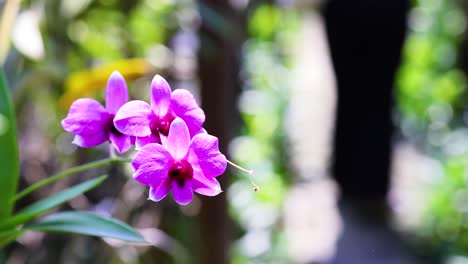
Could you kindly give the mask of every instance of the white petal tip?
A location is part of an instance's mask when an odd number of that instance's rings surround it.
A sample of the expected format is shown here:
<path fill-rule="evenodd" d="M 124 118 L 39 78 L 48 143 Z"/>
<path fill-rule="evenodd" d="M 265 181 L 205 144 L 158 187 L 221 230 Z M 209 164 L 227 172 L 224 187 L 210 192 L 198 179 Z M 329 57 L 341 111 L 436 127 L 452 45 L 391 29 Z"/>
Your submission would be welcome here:
<path fill-rule="evenodd" d="M 123 78 L 122 74 L 118 71 L 116 70 L 115 70 L 111 73 L 110 77 L 113 78 Z"/>

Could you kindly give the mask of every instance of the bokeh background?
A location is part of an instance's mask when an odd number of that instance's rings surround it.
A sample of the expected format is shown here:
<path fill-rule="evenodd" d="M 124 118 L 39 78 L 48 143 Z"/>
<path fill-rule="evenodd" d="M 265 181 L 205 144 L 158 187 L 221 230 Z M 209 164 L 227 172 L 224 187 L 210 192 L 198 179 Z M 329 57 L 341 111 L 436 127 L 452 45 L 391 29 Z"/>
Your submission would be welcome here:
<path fill-rule="evenodd" d="M 79 149 L 70 143 L 73 136 L 62 130 L 60 123 L 72 102 L 79 97 L 94 97 L 102 100 L 107 78 L 113 70 L 119 70 L 127 80 L 132 98 L 149 98 L 149 84 L 155 73 L 164 76 L 174 89 L 181 88 L 192 91 L 207 114 L 205 126 L 209 132 L 219 137 L 221 150 L 232 160 L 255 171 L 254 178 L 261 191 L 254 192 L 247 174 L 231 168 L 221 178 L 223 193 L 216 197 L 196 197 L 190 205 L 181 207 L 168 198 L 157 204 L 147 200 L 147 188 L 132 180 L 132 167 L 120 165 L 71 177 L 24 200 L 17 209 L 79 181 L 105 173 L 110 176 L 103 185 L 73 200 L 64 207 L 98 212 L 118 218 L 137 228 L 151 244 L 146 246 L 131 245 L 113 240 L 71 235 L 27 233 L 8 249 L 8 263 L 386 263 L 468 263 L 468 123 L 466 79 L 468 68 L 467 2 L 460 0 L 413 0 L 408 5 L 406 38 L 394 84 L 392 163 L 385 218 L 382 223 L 369 223 L 368 219 L 379 218 L 372 208 L 364 219 L 354 216 L 341 201 L 340 190 L 330 171 L 337 100 L 337 83 L 331 57 L 322 10 L 327 1 L 287 0 L 140 0 L 130 1 L 108 0 L 23 0 L 13 25 L 11 43 L 5 66 L 17 113 L 21 162 L 20 189 L 65 168 L 106 157 L 110 146 L 106 145 L 91 149 Z M 0 11 L 17 0 L 0 0 Z M 357 149 L 355 155 L 370 156 L 374 155 Z"/>

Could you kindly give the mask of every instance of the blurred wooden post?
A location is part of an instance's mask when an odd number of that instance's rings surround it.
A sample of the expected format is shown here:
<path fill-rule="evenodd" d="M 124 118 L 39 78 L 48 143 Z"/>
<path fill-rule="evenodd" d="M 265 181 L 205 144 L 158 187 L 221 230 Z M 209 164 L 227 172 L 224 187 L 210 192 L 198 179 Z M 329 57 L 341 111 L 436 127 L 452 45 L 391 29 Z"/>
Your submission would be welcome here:
<path fill-rule="evenodd" d="M 209 133 L 218 137 L 221 151 L 227 155 L 227 146 L 238 124 L 237 99 L 240 89 L 240 82 L 239 78 L 241 47 L 243 39 L 244 25 L 241 12 L 232 8 L 227 0 L 199 0 L 199 7 L 202 23 L 199 33 L 200 41 L 199 60 L 199 73 L 201 89 L 202 105 L 206 115 L 205 127 Z M 227 210 L 226 194 L 222 193 L 216 197 L 202 197 L 202 206 L 199 218 L 200 232 L 199 242 L 200 250 L 200 263 L 207 264 L 218 264 L 229 263 L 229 250 L 232 232 L 231 223 Z M 223 190 L 227 190 L 228 173 L 224 174 L 220 179 Z"/>

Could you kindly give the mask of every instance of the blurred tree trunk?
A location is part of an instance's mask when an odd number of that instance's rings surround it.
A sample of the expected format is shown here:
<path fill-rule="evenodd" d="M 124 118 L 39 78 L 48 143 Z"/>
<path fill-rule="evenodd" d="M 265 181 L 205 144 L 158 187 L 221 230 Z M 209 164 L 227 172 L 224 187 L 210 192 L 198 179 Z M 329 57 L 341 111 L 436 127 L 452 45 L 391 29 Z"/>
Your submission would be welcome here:
<path fill-rule="evenodd" d="M 198 59 L 202 101 L 202 106 L 206 115 L 205 127 L 209 133 L 218 137 L 221 151 L 226 154 L 228 144 L 238 126 L 239 115 L 237 109 L 237 98 L 240 91 L 240 83 L 239 76 L 241 51 L 244 35 L 244 18 L 243 11 L 235 10 L 229 5 L 229 1 L 221 0 L 199 0 L 199 6 L 202 22 L 199 34 L 201 44 Z M 227 212 L 227 202 L 225 192 L 215 197 L 203 197 L 201 211 L 199 218 L 200 232 L 200 263 L 207 264 L 213 263 L 220 264 L 229 263 L 229 248 L 232 234 L 231 221 Z M 226 174 L 219 179 L 224 190 L 226 190 L 229 176 Z"/>

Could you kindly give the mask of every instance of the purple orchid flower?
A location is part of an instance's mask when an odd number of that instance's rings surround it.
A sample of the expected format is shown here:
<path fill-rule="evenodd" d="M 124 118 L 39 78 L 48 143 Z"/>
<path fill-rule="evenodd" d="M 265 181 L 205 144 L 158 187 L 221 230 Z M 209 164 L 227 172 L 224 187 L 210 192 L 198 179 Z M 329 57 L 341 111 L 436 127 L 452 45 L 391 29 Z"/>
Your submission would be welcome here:
<path fill-rule="evenodd" d="M 137 137 L 136 142 L 137 149 L 149 143 L 161 143 L 161 140 L 168 136 L 170 125 L 177 116 L 183 119 L 187 125 L 191 136 L 193 136 L 199 132 L 205 120 L 205 115 L 203 111 L 197 104 L 193 96 L 189 91 L 182 89 L 177 89 L 171 93 L 170 86 L 163 77 L 156 75 L 153 79 L 151 85 L 151 105 L 143 101 L 137 100 L 131 101 L 122 106 L 114 118 L 114 124 L 117 129 L 124 134 Z"/>
<path fill-rule="evenodd" d="M 131 137 L 120 132 L 114 127 L 113 119 L 118 109 L 128 101 L 128 92 L 125 80 L 119 72 L 114 71 L 108 79 L 106 90 L 106 106 L 105 108 L 96 100 L 88 98 L 82 98 L 74 101 L 70 108 L 69 112 L 66 118 L 62 120 L 62 126 L 68 132 L 76 134 L 72 143 L 84 148 L 96 146 L 109 140 L 119 153 L 127 151 L 131 145 Z"/>
<path fill-rule="evenodd" d="M 135 169 L 135 174 L 132 176 L 139 182 L 150 187 L 149 199 L 156 201 L 160 201 L 172 190 L 174 200 L 181 205 L 185 205 L 191 202 L 193 198 L 193 192 L 208 196 L 215 196 L 221 192 L 220 183 L 214 178 L 224 173 L 227 165 L 226 157 L 218 150 L 218 138 L 204 133 L 197 134 L 190 140 L 189 128 L 181 118 L 175 118 L 170 125 L 169 132 L 166 140 L 162 144 L 151 143 L 144 146 L 135 154 L 132 164 Z"/>

